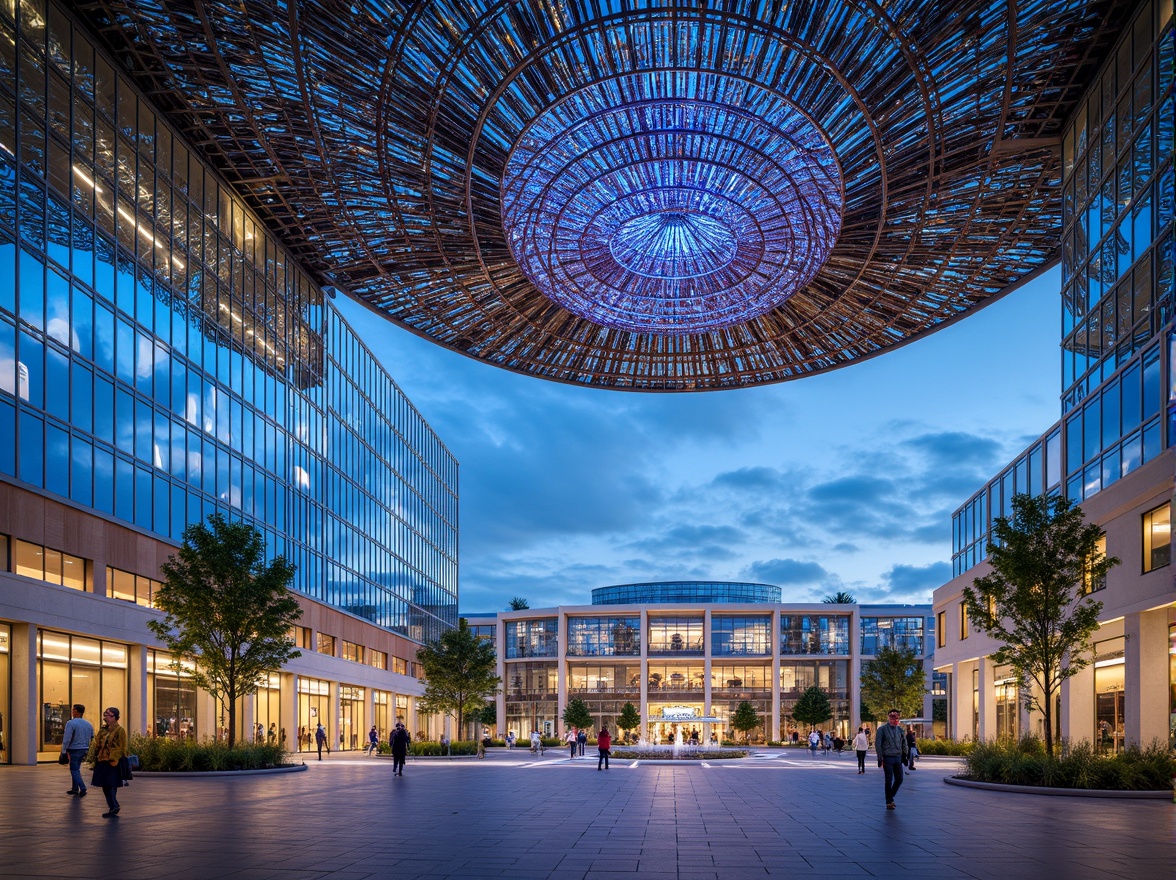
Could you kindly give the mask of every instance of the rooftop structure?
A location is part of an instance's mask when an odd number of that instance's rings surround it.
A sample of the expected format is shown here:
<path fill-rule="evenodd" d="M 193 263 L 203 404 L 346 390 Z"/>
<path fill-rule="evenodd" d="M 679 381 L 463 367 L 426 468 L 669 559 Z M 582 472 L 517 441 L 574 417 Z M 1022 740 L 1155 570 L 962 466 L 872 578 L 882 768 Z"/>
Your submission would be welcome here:
<path fill-rule="evenodd" d="M 869 357 L 924 334 L 999 296 L 1059 257 L 1063 127 L 1134 4 L 1126 0 L 928 3 L 910 0 L 880 4 L 844 0 L 510 3 L 445 0 L 408 4 L 306 0 L 277 15 L 271 3 L 88 0 L 79 4 L 126 68 L 320 282 L 345 288 L 405 327 L 473 357 L 523 373 L 586 385 L 645 391 L 726 388 L 795 378 Z"/>
<path fill-rule="evenodd" d="M 592 605 L 608 605 L 638 603 L 648 604 L 694 602 L 717 603 L 745 603 L 780 602 L 782 590 L 777 586 L 754 583 L 690 581 L 675 581 L 626 584 L 593 588 L 592 593 Z"/>

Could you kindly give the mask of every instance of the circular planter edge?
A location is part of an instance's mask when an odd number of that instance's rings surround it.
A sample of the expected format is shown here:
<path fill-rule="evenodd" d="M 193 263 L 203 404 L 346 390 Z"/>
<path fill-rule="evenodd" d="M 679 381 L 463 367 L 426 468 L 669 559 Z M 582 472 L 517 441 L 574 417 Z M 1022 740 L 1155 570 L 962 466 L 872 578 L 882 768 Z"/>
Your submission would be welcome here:
<path fill-rule="evenodd" d="M 985 790 L 1025 794 L 1052 796 L 1127 799 L 1173 799 L 1173 791 L 1134 791 L 1079 789 L 1035 786 L 1026 786 L 997 783 L 982 782 L 954 777 L 945 777 L 943 781 L 947 784 Z"/>
<path fill-rule="evenodd" d="M 309 765 L 301 764 L 261 769 L 214 771 L 135 771 L 134 778 L 235 778 L 247 776 L 272 775 L 306 771 Z"/>

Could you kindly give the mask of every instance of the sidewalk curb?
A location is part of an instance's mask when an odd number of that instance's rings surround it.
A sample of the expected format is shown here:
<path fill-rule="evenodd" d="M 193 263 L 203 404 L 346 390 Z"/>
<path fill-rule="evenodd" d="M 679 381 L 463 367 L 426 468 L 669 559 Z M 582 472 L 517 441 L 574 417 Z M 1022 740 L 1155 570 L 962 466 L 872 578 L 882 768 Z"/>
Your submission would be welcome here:
<path fill-rule="evenodd" d="M 134 779 L 145 778 L 236 778 L 246 776 L 272 775 L 306 771 L 309 765 L 303 764 L 261 769 L 221 771 L 135 771 Z"/>
<path fill-rule="evenodd" d="M 956 777 L 944 777 L 945 784 L 971 788 L 1012 793 L 1052 796 L 1123 799 L 1172 799 L 1173 795 L 1172 791 L 1133 791 L 1078 789 L 1034 786 L 1025 786 L 997 783 L 989 783 L 963 779 Z"/>

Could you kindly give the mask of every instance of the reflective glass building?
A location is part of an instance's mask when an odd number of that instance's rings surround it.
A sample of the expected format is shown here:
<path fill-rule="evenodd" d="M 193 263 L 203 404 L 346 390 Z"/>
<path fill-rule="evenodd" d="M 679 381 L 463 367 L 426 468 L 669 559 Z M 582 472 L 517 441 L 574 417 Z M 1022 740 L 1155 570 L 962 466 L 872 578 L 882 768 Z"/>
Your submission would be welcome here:
<path fill-rule="evenodd" d="M 216 510 L 262 529 L 269 549 L 298 565 L 294 588 L 306 600 L 303 675 L 275 683 L 273 724 L 293 745 L 296 728 L 324 721 L 345 746 L 383 711 L 384 721 L 419 687 L 408 673 L 416 645 L 457 622 L 457 461 L 335 309 L 332 292 L 319 286 L 180 132 L 176 131 L 63 7 L 40 2 L 0 3 L 0 586 L 0 656 L 19 685 L 23 670 L 39 691 L 30 699 L 23 684 L 8 691 L 9 670 L 0 669 L 5 758 L 20 760 L 54 749 L 61 707 L 77 701 L 129 706 L 132 728 L 197 730 L 209 734 L 217 724 L 186 704 L 168 715 L 150 708 L 161 685 L 145 629 L 160 564 L 186 527 Z M 260 697 L 250 717 L 270 728 Z"/>
<path fill-rule="evenodd" d="M 1061 221 L 1061 419 L 957 510 L 952 519 L 953 580 L 934 593 L 939 632 L 934 665 L 951 679 L 951 734 L 957 738 L 1040 733 L 1044 719 L 1021 708 L 1016 677 L 987 659 L 995 646 L 970 627 L 961 607 L 961 589 L 987 570 L 986 549 L 995 517 L 1010 515 L 1013 494 L 1065 494 L 1106 530 L 1104 552 L 1122 560 L 1095 589 L 1103 606 L 1103 626 L 1094 638 L 1095 664 L 1062 685 L 1058 733 L 1075 740 L 1090 739 L 1107 748 L 1176 738 L 1176 589 L 1170 564 L 1170 525 L 1176 437 L 1176 394 L 1172 370 L 1176 339 L 1176 257 L 1174 152 L 1176 44 L 1171 0 L 1142 2 L 1063 130 L 1061 142 L 1064 199 Z"/>
<path fill-rule="evenodd" d="M 592 712 L 596 729 L 604 725 L 616 733 L 616 720 L 627 702 L 640 712 L 642 722 L 635 734 L 657 743 L 673 736 L 674 725 L 689 717 L 717 719 L 695 724 L 704 740 L 733 736 L 728 719 L 742 701 L 752 703 L 763 722 L 751 735 L 758 742 L 807 735 L 808 728 L 792 719 L 792 708 L 806 688 L 819 685 L 830 699 L 833 717 L 823 726 L 845 735 L 855 731 L 860 719 L 861 667 L 883 647 L 909 648 L 924 660 L 928 673 L 924 718 L 943 717 L 936 709 L 935 682 L 929 668 L 934 636 L 930 606 L 780 603 L 781 588 L 772 585 L 714 582 L 665 582 L 608 586 L 592 590 L 593 605 L 522 610 L 469 618 L 470 625 L 495 644 L 503 690 L 498 699 L 499 736 L 511 731 L 524 738 L 536 729 L 551 737 L 564 731 L 562 716 L 569 700 L 582 699 Z M 942 721 L 924 726 L 925 734 L 943 733 Z"/>

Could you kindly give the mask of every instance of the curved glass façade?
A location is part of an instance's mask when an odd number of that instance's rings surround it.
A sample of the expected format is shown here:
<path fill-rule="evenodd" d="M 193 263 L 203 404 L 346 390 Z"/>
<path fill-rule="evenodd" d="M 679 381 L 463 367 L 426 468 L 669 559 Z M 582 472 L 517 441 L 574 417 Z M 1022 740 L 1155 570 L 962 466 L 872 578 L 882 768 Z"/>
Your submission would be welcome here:
<path fill-rule="evenodd" d="M 214 175 L 58 8 L 0 8 L 0 473 L 175 542 L 185 527 L 216 509 L 251 521 L 265 532 L 269 548 L 297 563 L 296 590 L 411 638 L 426 641 L 457 621 L 457 462 L 313 282 L 260 224 L 235 191 Z M 244 187 L 259 204 L 282 197 L 273 181 Z"/>
<path fill-rule="evenodd" d="M 781 601 L 781 589 L 777 586 L 753 583 L 688 581 L 684 582 L 656 582 L 615 585 L 592 589 L 592 605 L 631 604 L 686 603 L 706 602 L 711 603 L 777 603 Z"/>

